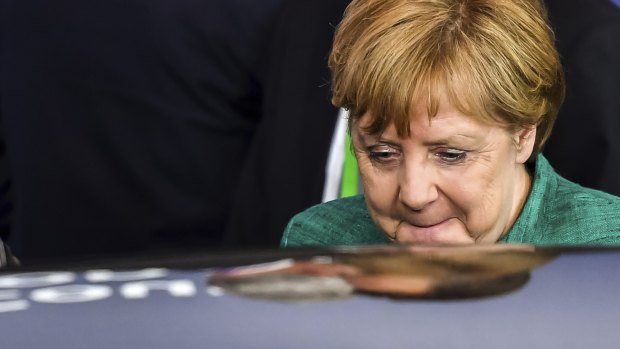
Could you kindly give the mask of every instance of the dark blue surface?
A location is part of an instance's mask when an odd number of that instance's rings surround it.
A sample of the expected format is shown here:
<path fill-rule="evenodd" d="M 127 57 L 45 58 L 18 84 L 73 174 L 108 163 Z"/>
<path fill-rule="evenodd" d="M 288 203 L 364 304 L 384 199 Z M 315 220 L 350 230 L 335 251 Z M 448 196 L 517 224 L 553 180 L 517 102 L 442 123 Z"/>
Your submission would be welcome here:
<path fill-rule="evenodd" d="M 585 348 L 617 348 L 620 344 L 620 252 L 567 253 L 534 272 L 529 284 L 512 293 L 491 298 L 462 301 L 402 301 L 364 296 L 330 302 L 286 304 L 227 296 L 212 296 L 205 292 L 206 271 L 165 271 L 166 277 L 151 280 L 186 280 L 195 287 L 195 293 L 185 297 L 175 297 L 164 291 L 153 291 L 144 299 L 127 299 L 120 295 L 122 287 L 132 281 L 88 282 L 81 273 L 73 283 L 110 287 L 114 293 L 108 298 L 85 303 L 49 304 L 31 301 L 33 288 L 19 289 L 20 298 L 29 303 L 29 309 L 0 313 L 0 329 L 3 334 L 2 347 L 9 348 L 314 348 Z M 0 295 L 10 289 L 0 289 Z"/>

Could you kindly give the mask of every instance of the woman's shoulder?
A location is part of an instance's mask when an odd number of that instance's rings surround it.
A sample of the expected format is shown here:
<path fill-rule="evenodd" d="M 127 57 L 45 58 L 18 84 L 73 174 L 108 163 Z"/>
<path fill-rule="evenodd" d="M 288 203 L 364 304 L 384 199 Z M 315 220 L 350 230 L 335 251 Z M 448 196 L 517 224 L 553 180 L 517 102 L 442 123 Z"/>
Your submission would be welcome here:
<path fill-rule="evenodd" d="M 290 220 L 284 232 L 280 245 L 284 247 L 303 246 L 325 246 L 371 244 L 378 244 L 387 242 L 377 229 L 369 215 L 362 195 L 352 197 L 343 198 L 313 206 L 298 214 Z"/>
<path fill-rule="evenodd" d="M 556 173 L 544 157 L 540 154 L 536 162 L 533 185 L 523 211 L 514 226 L 501 241 L 516 243 L 529 243 L 537 245 L 584 245 L 599 246 L 620 245 L 620 198 L 601 191 L 583 187 L 562 177 Z"/>
<path fill-rule="evenodd" d="M 544 236 L 550 241 L 559 241 L 563 244 L 578 245 L 620 245 L 620 197 L 615 196 L 598 190 L 583 187 L 557 175 L 555 185 L 551 188 L 549 197 L 543 207 L 541 219 L 545 220 L 548 227 Z"/>

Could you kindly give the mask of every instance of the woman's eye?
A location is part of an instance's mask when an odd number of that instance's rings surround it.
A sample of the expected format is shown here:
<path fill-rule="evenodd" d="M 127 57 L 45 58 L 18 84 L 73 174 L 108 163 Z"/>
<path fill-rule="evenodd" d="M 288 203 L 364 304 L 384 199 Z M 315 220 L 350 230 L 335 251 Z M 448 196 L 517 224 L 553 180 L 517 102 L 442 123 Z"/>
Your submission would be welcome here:
<path fill-rule="evenodd" d="M 450 164 L 459 163 L 466 159 L 467 155 L 467 151 L 455 149 L 449 149 L 447 150 L 441 151 L 437 153 L 437 156 L 443 161 Z"/>
<path fill-rule="evenodd" d="M 401 155 L 400 151 L 389 146 L 382 145 L 378 146 L 369 147 L 368 152 L 369 158 L 374 162 L 381 164 L 391 164 L 400 160 Z"/>

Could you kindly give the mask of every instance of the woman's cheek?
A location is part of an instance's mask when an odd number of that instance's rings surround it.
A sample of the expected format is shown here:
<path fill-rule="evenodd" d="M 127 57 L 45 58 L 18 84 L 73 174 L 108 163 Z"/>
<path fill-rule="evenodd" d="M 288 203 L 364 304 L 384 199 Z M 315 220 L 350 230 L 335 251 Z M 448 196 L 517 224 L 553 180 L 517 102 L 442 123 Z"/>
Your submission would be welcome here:
<path fill-rule="evenodd" d="M 371 179 L 364 179 L 365 200 L 371 216 L 376 225 L 385 233 L 389 234 L 394 232 L 398 224 L 398 220 L 394 218 L 395 210 L 398 204 L 398 193 L 397 186 L 394 179 L 384 175 L 380 175 L 379 178 L 374 177 Z"/>

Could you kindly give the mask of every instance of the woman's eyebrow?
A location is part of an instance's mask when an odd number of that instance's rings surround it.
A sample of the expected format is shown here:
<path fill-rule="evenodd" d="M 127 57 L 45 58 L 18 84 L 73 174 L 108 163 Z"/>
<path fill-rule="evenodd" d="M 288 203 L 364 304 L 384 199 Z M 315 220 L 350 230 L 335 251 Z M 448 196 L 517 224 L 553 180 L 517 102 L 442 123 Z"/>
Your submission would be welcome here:
<path fill-rule="evenodd" d="M 362 146 L 366 147 L 371 143 L 378 143 L 390 145 L 395 146 L 400 146 L 398 141 L 390 138 L 387 138 L 380 134 L 376 135 L 372 134 L 360 130 L 357 133 L 358 140 Z"/>
<path fill-rule="evenodd" d="M 374 136 L 372 136 L 362 130 L 358 129 L 358 130 L 351 132 L 351 135 L 352 139 L 357 137 L 357 141 L 364 147 L 366 147 L 368 143 L 367 140 L 367 138 L 372 137 Z"/>
<path fill-rule="evenodd" d="M 456 134 L 451 136 L 425 141 L 423 145 L 430 146 L 446 145 L 455 144 L 459 144 L 464 141 L 470 142 L 479 140 L 480 138 L 472 135 L 462 134 Z"/>

